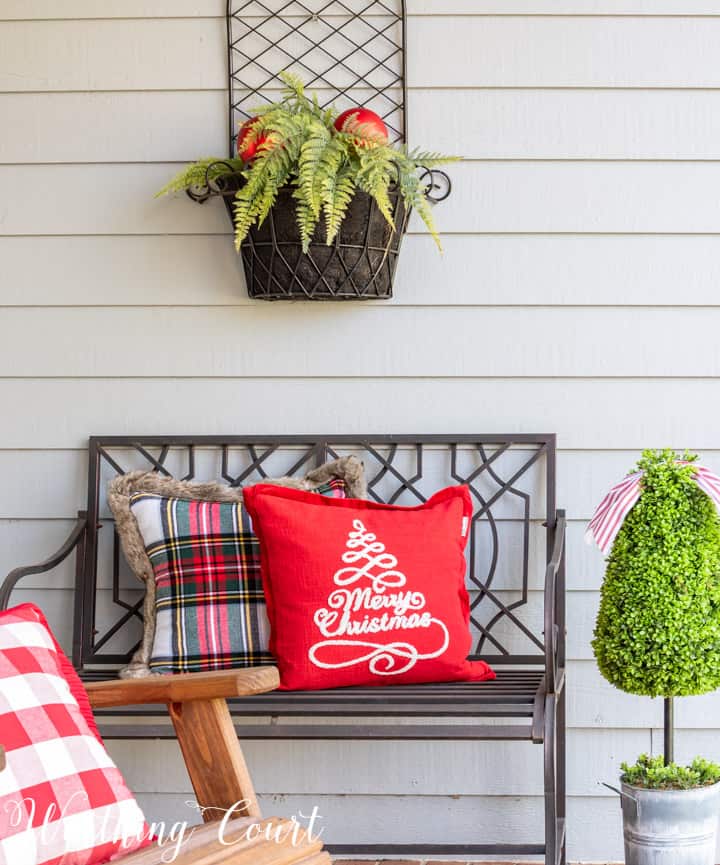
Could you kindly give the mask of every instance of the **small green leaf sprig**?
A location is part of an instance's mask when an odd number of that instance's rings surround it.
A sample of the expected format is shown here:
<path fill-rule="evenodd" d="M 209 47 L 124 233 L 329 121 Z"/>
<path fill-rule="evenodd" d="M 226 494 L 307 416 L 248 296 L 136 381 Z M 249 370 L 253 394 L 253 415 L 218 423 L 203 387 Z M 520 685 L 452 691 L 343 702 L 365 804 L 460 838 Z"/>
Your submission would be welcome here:
<path fill-rule="evenodd" d="M 720 765 L 697 756 L 688 767 L 673 763 L 665 765 L 661 754 L 654 757 L 643 753 L 632 766 L 625 762 L 621 764 L 622 771 L 621 780 L 628 785 L 647 789 L 664 790 L 685 790 L 709 786 L 720 782 Z"/>

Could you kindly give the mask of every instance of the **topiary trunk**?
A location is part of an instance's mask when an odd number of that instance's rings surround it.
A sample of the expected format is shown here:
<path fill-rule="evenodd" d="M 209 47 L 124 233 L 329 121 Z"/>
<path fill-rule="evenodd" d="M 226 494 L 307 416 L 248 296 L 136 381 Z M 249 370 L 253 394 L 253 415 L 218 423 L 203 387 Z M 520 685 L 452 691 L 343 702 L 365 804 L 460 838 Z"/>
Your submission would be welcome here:
<path fill-rule="evenodd" d="M 672 451 L 645 452 L 637 467 L 644 472 L 641 496 L 624 521 L 608 558 L 593 646 L 601 674 L 612 684 L 626 692 L 642 695 L 670 697 L 702 694 L 720 687 L 720 520 L 714 504 L 693 480 L 694 467 L 680 462 Z M 666 751 L 672 751 L 671 737 L 667 736 Z"/>

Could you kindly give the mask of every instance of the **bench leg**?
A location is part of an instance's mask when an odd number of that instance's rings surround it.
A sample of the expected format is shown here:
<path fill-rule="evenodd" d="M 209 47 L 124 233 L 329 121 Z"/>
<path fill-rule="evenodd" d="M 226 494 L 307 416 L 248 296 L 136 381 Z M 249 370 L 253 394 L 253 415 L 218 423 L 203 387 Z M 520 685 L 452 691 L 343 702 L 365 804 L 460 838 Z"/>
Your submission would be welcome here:
<path fill-rule="evenodd" d="M 558 700 L 557 715 L 557 809 L 558 820 L 563 823 L 563 834 L 558 865 L 566 865 L 567 834 L 564 828 L 566 824 L 566 813 L 566 689 L 564 686 Z"/>
<path fill-rule="evenodd" d="M 557 735 L 556 698 L 554 694 L 547 694 L 545 701 L 544 754 L 544 799 L 545 821 L 545 865 L 557 865 L 556 858 L 557 836 L 557 806 L 558 802 L 557 789 Z"/>
<path fill-rule="evenodd" d="M 564 689 L 559 695 L 553 694 L 547 695 L 545 703 L 544 766 L 545 844 L 545 865 L 566 865 L 566 765 L 565 694 Z"/>

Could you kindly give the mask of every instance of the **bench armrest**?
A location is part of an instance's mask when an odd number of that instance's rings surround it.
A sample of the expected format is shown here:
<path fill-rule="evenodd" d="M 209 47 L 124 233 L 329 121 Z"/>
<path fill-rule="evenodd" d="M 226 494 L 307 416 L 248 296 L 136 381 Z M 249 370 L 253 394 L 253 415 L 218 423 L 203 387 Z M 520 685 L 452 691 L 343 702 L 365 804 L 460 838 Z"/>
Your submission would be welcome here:
<path fill-rule="evenodd" d="M 65 560 L 78 545 L 84 537 L 87 526 L 87 518 L 83 515 L 77 519 L 72 531 L 58 551 L 40 563 L 32 565 L 19 567 L 10 572 L 0 586 L 0 610 L 8 609 L 11 594 L 18 582 L 26 576 L 47 572 L 55 567 Z"/>
<path fill-rule="evenodd" d="M 558 613 L 564 610 L 564 598 L 559 595 L 564 592 L 564 582 L 560 586 L 559 575 L 564 565 L 564 560 L 567 523 L 564 510 L 558 510 L 556 516 L 554 542 L 551 558 L 546 567 L 544 605 L 544 630 L 546 681 L 546 691 L 552 695 L 561 684 L 560 655 L 559 651 L 560 641 L 564 641 L 564 613 L 558 622 Z"/>
<path fill-rule="evenodd" d="M 166 703 L 198 802 L 203 807 L 203 818 L 207 823 L 230 809 L 234 816 L 260 817 L 260 808 L 228 707 L 227 698 L 248 696 L 273 690 L 279 686 L 279 672 L 273 665 L 236 670 L 218 671 L 88 683 L 86 689 L 92 706 L 97 709 L 144 703 Z"/>
<path fill-rule="evenodd" d="M 107 681 L 86 683 L 85 687 L 92 707 L 96 709 L 152 703 L 177 703 L 239 697 L 263 693 L 276 689 L 279 684 L 279 672 L 275 666 L 261 666 L 251 668 L 150 677 L 138 679 L 119 679 Z"/>

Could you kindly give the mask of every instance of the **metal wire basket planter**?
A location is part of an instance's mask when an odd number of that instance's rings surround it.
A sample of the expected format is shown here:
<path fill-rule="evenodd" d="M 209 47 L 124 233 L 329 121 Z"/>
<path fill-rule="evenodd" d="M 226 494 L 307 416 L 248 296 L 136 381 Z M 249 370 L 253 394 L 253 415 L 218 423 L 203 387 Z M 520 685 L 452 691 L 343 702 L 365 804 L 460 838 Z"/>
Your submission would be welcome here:
<path fill-rule="evenodd" d="M 391 298 L 398 253 L 407 224 L 408 213 L 399 193 L 391 193 L 396 231 L 392 230 L 373 198 L 363 192 L 357 192 L 335 241 L 329 246 L 325 245 L 324 226 L 319 223 L 307 253 L 303 253 L 295 215 L 294 201 L 290 190 L 281 190 L 278 202 L 262 226 L 253 226 L 241 249 L 249 296 L 260 299 L 353 300 Z M 225 199 L 228 209 L 232 216 L 232 199 Z"/>
<path fill-rule="evenodd" d="M 249 297 L 265 300 L 299 300 L 332 301 L 392 299 L 396 265 L 402 241 L 407 229 L 410 212 L 398 190 L 390 189 L 395 231 L 390 226 L 372 197 L 357 190 L 336 238 L 330 246 L 326 245 L 324 224 L 320 222 L 313 236 L 308 253 L 304 253 L 296 220 L 296 204 L 290 187 L 280 190 L 277 201 L 261 226 L 253 225 L 240 248 Z M 214 196 L 222 197 L 234 229 L 234 197 L 243 179 L 233 172 L 210 180 L 201 188 L 187 191 L 193 200 L 203 202 Z M 427 196 L 434 202 L 442 200 L 450 194 L 450 180 L 444 172 L 432 171 Z"/>

